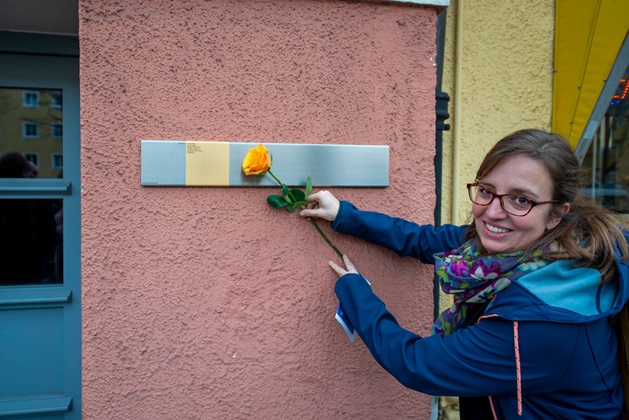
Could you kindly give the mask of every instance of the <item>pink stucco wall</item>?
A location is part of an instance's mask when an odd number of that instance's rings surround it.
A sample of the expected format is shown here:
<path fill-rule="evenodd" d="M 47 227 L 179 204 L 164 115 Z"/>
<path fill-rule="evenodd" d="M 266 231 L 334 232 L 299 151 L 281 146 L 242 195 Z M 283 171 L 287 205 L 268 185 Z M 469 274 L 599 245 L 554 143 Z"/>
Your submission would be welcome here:
<path fill-rule="evenodd" d="M 148 188 L 140 186 L 140 139 L 170 139 L 259 142 L 382 144 L 391 146 L 389 188 L 337 189 L 333 193 L 362 207 L 428 223 L 433 221 L 434 177 L 435 8 L 367 1 L 265 0 L 132 0 L 120 1 L 80 0 L 82 183 L 83 414 L 85 419 L 364 418 L 376 419 L 429 418 L 429 397 L 405 389 L 375 363 L 360 340 L 352 344 L 333 317 L 337 302 L 333 289 L 335 276 L 326 263 L 335 256 L 307 221 L 270 207 L 264 202 L 270 188 Z M 433 311 L 431 268 L 372 245 L 333 233 L 325 222 L 323 227 L 340 249 L 350 255 L 405 328 L 427 334 Z"/>

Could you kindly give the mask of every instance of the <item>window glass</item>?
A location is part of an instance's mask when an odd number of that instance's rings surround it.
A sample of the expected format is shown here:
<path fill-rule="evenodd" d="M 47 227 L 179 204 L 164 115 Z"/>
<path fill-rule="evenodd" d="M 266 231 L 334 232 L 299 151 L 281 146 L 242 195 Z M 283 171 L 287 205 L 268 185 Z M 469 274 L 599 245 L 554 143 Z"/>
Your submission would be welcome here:
<path fill-rule="evenodd" d="M 60 91 L 51 91 L 52 99 L 52 107 L 57 109 L 61 109 L 62 107 L 62 95 Z"/>
<path fill-rule="evenodd" d="M 53 169 L 60 170 L 64 169 L 63 168 L 63 155 L 61 154 L 53 154 L 52 157 L 52 165 Z"/>
<path fill-rule="evenodd" d="M 0 257 L 0 285 L 46 284 L 63 282 L 63 212 L 61 199 L 0 199 Z"/>
<path fill-rule="evenodd" d="M 40 178 L 62 178 L 62 168 L 63 140 L 63 123 L 62 90 L 56 89 L 29 89 L 0 87 L 0 162 L 5 154 L 18 153 L 23 155 L 36 166 L 36 175 Z M 0 177 L 7 177 L 11 178 L 26 176 L 14 171 L 12 174 L 0 174 Z"/>
<path fill-rule="evenodd" d="M 63 137 L 63 125 L 60 123 L 55 123 L 51 124 L 51 137 L 54 139 L 62 139 Z"/>
<path fill-rule="evenodd" d="M 63 127 L 62 90 L 38 89 L 0 88 L 0 178 L 58 178 L 62 176 L 63 160 Z M 17 285 L 63 283 L 63 220 L 62 199 L 16 199 L 0 198 L 0 285 Z"/>
<path fill-rule="evenodd" d="M 23 122 L 23 138 L 27 139 L 31 139 L 38 138 L 39 136 L 39 127 L 37 123 L 35 122 Z"/>
<path fill-rule="evenodd" d="M 629 214 L 629 99 L 628 95 L 629 85 L 629 66 L 619 81 L 616 91 L 584 160 L 583 167 L 587 169 L 586 192 L 596 202 L 618 213 Z"/>

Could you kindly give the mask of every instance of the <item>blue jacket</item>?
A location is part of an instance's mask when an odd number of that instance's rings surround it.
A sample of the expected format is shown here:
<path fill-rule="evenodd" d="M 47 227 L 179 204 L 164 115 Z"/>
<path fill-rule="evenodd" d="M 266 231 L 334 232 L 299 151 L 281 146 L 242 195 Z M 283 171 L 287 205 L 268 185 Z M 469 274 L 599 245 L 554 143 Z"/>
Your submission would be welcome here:
<path fill-rule="evenodd" d="M 618 261 L 621 275 L 615 280 L 600 286 L 599 272 L 589 268 L 577 268 L 568 260 L 562 260 L 532 272 L 497 294 L 484 314 L 476 324 L 448 336 L 432 335 L 425 338 L 402 328 L 361 275 L 347 274 L 337 281 L 335 291 L 346 314 L 378 363 L 405 386 L 430 395 L 487 396 L 496 419 L 524 418 L 529 419 L 621 419 L 623 396 L 617 357 L 617 340 L 608 318 L 620 310 L 628 296 L 629 266 Z M 434 264 L 433 254 L 457 248 L 463 243 L 467 226 L 423 226 L 379 213 L 360 211 L 348 202 L 341 202 L 339 213 L 331 226 L 338 232 L 350 234 L 393 250 L 401 256 L 411 256 L 427 264 Z"/>

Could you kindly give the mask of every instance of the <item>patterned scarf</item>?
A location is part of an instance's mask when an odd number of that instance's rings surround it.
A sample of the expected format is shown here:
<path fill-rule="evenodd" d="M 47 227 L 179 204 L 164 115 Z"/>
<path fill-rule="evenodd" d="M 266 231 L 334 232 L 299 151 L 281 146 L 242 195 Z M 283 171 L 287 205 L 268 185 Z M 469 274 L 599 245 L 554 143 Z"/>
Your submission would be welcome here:
<path fill-rule="evenodd" d="M 445 311 L 436 319 L 432 329 L 433 334 L 449 335 L 464 325 L 471 309 L 474 305 L 490 301 L 496 294 L 527 273 L 547 265 L 548 261 L 542 258 L 544 250 L 538 249 L 525 255 L 522 251 L 507 254 L 481 255 L 474 240 L 464 243 L 460 248 L 447 252 L 435 254 L 435 269 L 443 291 L 453 295 L 453 306 Z M 552 244 L 549 248 L 556 246 Z"/>

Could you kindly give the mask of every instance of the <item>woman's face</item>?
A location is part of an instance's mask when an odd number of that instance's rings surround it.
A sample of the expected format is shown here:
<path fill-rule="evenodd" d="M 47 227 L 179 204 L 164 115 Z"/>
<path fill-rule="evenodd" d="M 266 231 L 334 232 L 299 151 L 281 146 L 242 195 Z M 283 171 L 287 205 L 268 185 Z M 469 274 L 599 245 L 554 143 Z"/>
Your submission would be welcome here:
<path fill-rule="evenodd" d="M 562 217 L 551 217 L 552 204 L 544 204 L 533 207 L 527 215 L 519 217 L 506 213 L 502 207 L 499 198 L 495 198 L 488 206 L 473 205 L 472 210 L 476 227 L 481 243 L 489 253 L 506 253 L 521 250 L 543 236 L 545 230 L 554 228 L 560 221 Z M 516 156 L 507 158 L 483 178 L 477 181 L 496 194 L 513 194 L 525 197 L 536 202 L 552 200 L 553 186 L 550 175 L 545 167 L 538 161 L 525 156 Z M 561 209 L 563 214 L 567 213 L 570 207 L 569 203 L 564 203 Z"/>

